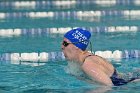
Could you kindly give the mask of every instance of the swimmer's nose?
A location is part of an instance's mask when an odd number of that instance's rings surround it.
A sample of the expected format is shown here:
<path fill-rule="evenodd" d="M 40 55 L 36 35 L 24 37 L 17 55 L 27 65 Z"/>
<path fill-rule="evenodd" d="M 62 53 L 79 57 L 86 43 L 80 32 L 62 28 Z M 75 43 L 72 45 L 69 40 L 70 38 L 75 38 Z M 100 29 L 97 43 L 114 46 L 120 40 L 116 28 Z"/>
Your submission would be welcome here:
<path fill-rule="evenodd" d="M 64 50 L 64 48 L 60 48 L 63 50 Z"/>
<path fill-rule="evenodd" d="M 64 45 L 62 43 L 61 48 L 63 51 L 64 49 Z"/>

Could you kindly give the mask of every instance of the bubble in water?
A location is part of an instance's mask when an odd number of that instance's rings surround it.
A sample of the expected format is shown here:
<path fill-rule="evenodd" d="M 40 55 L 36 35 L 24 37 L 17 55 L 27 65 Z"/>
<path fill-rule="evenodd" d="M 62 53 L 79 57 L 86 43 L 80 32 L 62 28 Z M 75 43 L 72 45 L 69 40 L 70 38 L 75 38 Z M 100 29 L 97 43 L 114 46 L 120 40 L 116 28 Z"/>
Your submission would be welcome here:
<path fill-rule="evenodd" d="M 66 73 L 71 74 L 77 76 L 79 76 L 83 74 L 82 70 L 79 64 L 76 62 L 70 61 L 72 62 L 68 62 L 68 64 L 65 69 Z"/>

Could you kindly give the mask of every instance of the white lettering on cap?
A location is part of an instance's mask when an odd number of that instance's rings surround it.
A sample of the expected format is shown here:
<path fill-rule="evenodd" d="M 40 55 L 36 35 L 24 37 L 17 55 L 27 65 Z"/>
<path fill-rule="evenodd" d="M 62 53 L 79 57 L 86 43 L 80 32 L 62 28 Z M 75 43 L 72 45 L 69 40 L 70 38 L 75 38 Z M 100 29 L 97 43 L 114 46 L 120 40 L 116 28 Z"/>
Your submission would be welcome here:
<path fill-rule="evenodd" d="M 80 42 L 87 45 L 88 44 L 87 37 L 77 30 L 76 31 L 76 32 L 71 35 L 74 37 L 74 38 L 79 40 L 79 42 Z"/>

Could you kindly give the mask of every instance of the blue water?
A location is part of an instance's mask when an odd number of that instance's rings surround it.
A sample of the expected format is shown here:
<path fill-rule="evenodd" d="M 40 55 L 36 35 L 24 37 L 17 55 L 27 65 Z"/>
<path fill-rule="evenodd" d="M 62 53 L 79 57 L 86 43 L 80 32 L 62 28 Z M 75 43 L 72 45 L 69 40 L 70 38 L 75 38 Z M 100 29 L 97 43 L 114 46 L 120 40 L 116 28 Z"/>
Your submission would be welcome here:
<path fill-rule="evenodd" d="M 24 35 L 20 36 L 6 37 L 0 37 L 0 42 L 1 46 L 0 47 L 0 51 L 1 53 L 5 53 L 10 52 L 8 53 L 19 52 L 44 52 L 61 51 L 61 43 L 63 38 L 63 34 L 46 34 L 44 35 Z M 123 32 L 119 32 L 117 33 L 92 33 L 91 42 L 92 42 L 92 46 L 94 51 L 103 50 L 101 51 L 110 50 L 112 51 L 117 50 L 131 50 L 135 49 L 139 50 L 140 44 L 139 46 L 140 40 L 140 32 L 129 32 L 121 33 Z"/>
<path fill-rule="evenodd" d="M 106 86 L 102 86 L 96 83 L 91 84 L 83 80 L 81 80 L 69 74 L 67 74 L 65 70 L 67 63 L 66 61 L 59 61 L 55 62 L 49 61 L 51 62 L 43 63 L 35 63 L 23 62 L 19 62 L 19 64 L 13 64 L 10 62 L 0 62 L 0 73 L 1 77 L 0 86 L 0 91 L 4 92 L 23 93 L 39 93 L 37 92 L 44 93 L 48 92 L 51 93 L 55 93 L 60 92 L 60 93 L 64 92 L 64 93 L 69 91 L 71 93 L 75 92 L 76 93 L 86 93 L 90 91 L 94 91 L 96 92 L 104 88 Z M 123 60 L 120 62 L 112 62 L 114 66 L 118 69 L 118 71 L 126 73 L 136 71 L 134 70 L 139 69 L 140 63 L 139 59 L 131 59 L 129 60 Z M 109 93 L 117 92 L 122 93 L 130 93 L 133 91 L 137 91 L 139 90 L 140 82 L 136 82 L 134 83 L 130 83 L 126 85 L 117 87 L 112 87 L 110 91 L 109 89 Z M 34 66 L 32 65 L 36 64 L 39 66 Z"/>
<path fill-rule="evenodd" d="M 60 61 L 37 62 L 22 62 L 4 61 L 0 61 L 0 93 L 58 93 L 99 93 L 99 91 L 103 91 L 100 93 L 129 93 L 136 92 L 136 93 L 140 91 L 140 82 L 129 83 L 129 84 L 123 86 L 108 88 L 97 83 L 92 84 L 84 80 L 82 80 L 72 75 L 67 73 L 65 69 L 67 66 L 67 61 L 63 60 L 64 61 L 58 60 Z M 97 27 L 108 26 L 139 26 L 140 21 L 139 18 L 134 19 L 128 18 L 121 16 L 108 16 L 102 17 L 100 21 L 95 21 L 85 20 L 75 19 L 72 15 L 70 19 L 61 17 L 56 19 L 54 18 L 39 18 L 35 19 L 27 18 L 18 18 L 0 19 L 0 28 L 3 29 L 9 28 L 11 29 L 18 28 L 22 29 L 35 28 L 67 27 L 92 27 L 99 26 Z M 63 38 L 63 34 L 46 34 L 42 35 L 26 35 L 7 37 L 0 36 L 0 53 L 11 53 L 15 52 L 19 53 L 28 52 L 52 52 L 61 51 L 61 42 Z M 101 51 L 108 50 L 112 51 L 117 50 L 131 50 L 135 49 L 140 50 L 140 31 L 136 32 L 126 32 L 104 33 L 92 33 L 92 39 L 91 37 L 92 46 L 94 51 L 103 50 Z M 135 9 L 139 9 L 139 6 L 130 5 L 107 7 L 104 8 L 97 5 L 93 6 L 89 6 L 83 4 L 69 9 L 59 9 L 54 7 L 47 9 L 44 7 L 36 9 L 26 9 L 4 8 L 0 8 L 0 12 L 20 12 L 25 13 L 23 12 L 40 11 L 63 11 L 96 10 L 116 10 Z M 134 72 L 139 75 L 140 71 L 140 58 L 132 58 L 130 59 L 123 59 L 119 61 L 113 60 L 110 61 L 116 68 L 119 72 L 125 73 Z"/>
<path fill-rule="evenodd" d="M 84 93 L 92 91 L 98 91 L 105 87 L 95 83 L 91 84 L 83 80 L 81 80 L 70 74 L 66 73 L 67 61 L 62 61 L 58 60 L 60 61 L 52 61 L 41 63 L 43 62 L 15 62 L 17 63 L 10 61 L 0 61 L 0 91 L 4 92 L 23 93 L 39 93 L 37 92 L 44 93 L 48 92 L 57 93 L 67 92 L 74 93 L 72 92 L 79 93 Z M 0 48 L 0 52 L 3 53 L 11 53 L 15 52 L 19 53 L 28 52 L 44 52 L 61 51 L 61 43 L 63 36 L 62 34 L 50 34 L 52 35 L 35 36 L 37 35 L 31 36 L 7 37 L 1 37 L 0 40 L 0 44 L 1 44 Z M 100 50 L 104 51 L 105 50 L 109 50 L 113 51 L 118 49 L 120 50 L 124 50 L 139 49 L 140 38 L 139 37 L 140 33 L 138 32 L 136 33 L 106 33 L 102 34 L 96 33 L 92 34 L 92 38 L 91 39 L 94 52 L 95 51 Z M 113 65 L 117 68 L 118 71 L 124 73 L 135 72 L 140 66 L 140 59 L 134 59 L 136 58 L 132 59 L 123 59 L 119 62 L 114 60 L 111 61 Z M 109 93 L 117 92 L 122 93 L 130 93 L 135 90 L 139 90 L 140 82 L 135 82 L 137 83 L 130 83 L 130 84 L 118 87 L 113 87 L 110 91 L 109 89 Z"/>

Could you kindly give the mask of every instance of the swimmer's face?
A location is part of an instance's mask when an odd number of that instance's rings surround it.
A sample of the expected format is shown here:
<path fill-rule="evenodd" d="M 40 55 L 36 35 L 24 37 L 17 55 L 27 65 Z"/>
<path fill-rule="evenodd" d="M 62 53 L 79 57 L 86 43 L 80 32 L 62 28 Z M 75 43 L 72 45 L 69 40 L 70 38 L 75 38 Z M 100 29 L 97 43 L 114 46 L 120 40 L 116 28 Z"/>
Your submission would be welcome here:
<path fill-rule="evenodd" d="M 73 51 L 74 46 L 68 39 L 64 38 L 62 42 L 62 43 L 61 47 L 65 57 L 67 58 L 65 59 L 72 60 L 73 60 L 73 56 L 74 50 Z"/>

